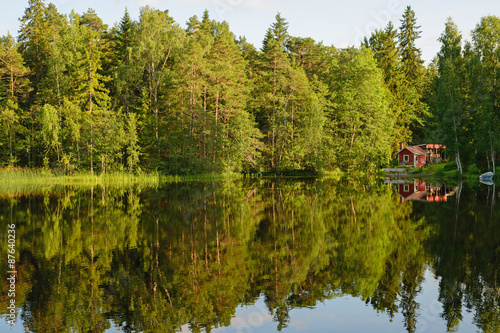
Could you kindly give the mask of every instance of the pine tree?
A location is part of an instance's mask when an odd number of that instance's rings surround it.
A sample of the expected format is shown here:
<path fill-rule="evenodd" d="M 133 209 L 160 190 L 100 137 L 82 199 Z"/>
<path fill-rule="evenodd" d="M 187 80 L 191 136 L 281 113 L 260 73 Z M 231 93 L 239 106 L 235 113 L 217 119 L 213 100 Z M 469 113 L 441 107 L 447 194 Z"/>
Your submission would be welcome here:
<path fill-rule="evenodd" d="M 0 79 L 4 87 L 5 94 L 2 98 L 6 98 L 16 103 L 20 98 L 22 99 L 26 98 L 27 94 L 30 90 L 30 83 L 28 77 L 30 73 L 29 69 L 25 67 L 22 56 L 18 53 L 16 44 L 13 37 L 10 35 L 0 37 Z"/>
<path fill-rule="evenodd" d="M 0 101 L 0 110 L 5 132 L 4 140 L 0 141 L 0 146 L 4 145 L 8 147 L 8 157 L 4 158 L 11 166 L 19 161 L 19 154 L 24 150 L 22 144 L 22 135 L 26 134 L 25 119 L 27 118 L 26 113 L 19 105 L 19 102 L 25 100 L 31 88 L 28 78 L 30 71 L 24 65 L 22 57 L 17 50 L 17 46 L 12 36 L 8 35 L 0 37 L 0 91 L 2 94 Z"/>
<path fill-rule="evenodd" d="M 49 4 L 46 11 L 47 26 L 50 28 L 48 32 L 51 41 L 47 51 L 46 60 L 46 74 L 41 78 L 37 95 L 38 103 L 42 105 L 47 103 L 55 105 L 61 106 L 64 98 L 70 96 L 69 89 L 69 80 L 67 71 L 71 61 L 72 56 L 71 51 L 65 43 L 64 37 L 67 33 L 68 27 L 68 23 L 66 17 L 59 14 L 53 4 Z"/>
<path fill-rule="evenodd" d="M 266 137 L 265 143 L 267 147 L 266 158 L 269 163 L 268 167 L 276 172 L 280 172 L 280 164 L 285 147 L 285 141 L 288 136 L 286 133 L 290 122 L 290 110 L 288 101 L 293 92 L 290 88 L 289 81 L 291 71 L 291 65 L 279 41 L 271 28 L 266 32 L 266 37 L 263 43 L 263 50 L 261 61 L 262 67 L 258 84 L 259 88 L 257 101 L 258 105 L 257 118 L 259 121 L 261 130 Z"/>
<path fill-rule="evenodd" d="M 216 151 L 209 146 L 209 137 L 213 137 L 211 115 L 208 111 L 208 86 L 209 70 L 206 58 L 214 42 L 212 24 L 205 19 L 204 28 L 196 17 L 192 17 L 189 21 L 186 37 L 183 44 L 182 53 L 175 65 L 174 70 L 175 76 L 173 80 L 174 84 L 172 93 L 175 107 L 171 111 L 172 125 L 177 124 L 177 129 L 173 129 L 170 139 L 173 143 L 167 154 L 173 159 L 177 169 L 182 169 L 186 172 L 191 172 L 195 169 L 206 171 L 213 171 L 213 155 L 209 151 Z M 214 140 L 210 140 L 213 145 Z"/>
<path fill-rule="evenodd" d="M 207 63 L 208 85 L 206 86 L 207 102 L 206 112 L 211 112 L 213 117 L 213 124 L 212 128 L 214 144 L 212 150 L 213 162 L 219 165 L 219 169 L 229 172 L 242 171 L 243 162 L 255 166 L 256 147 L 259 134 L 252 119 L 246 110 L 248 91 L 248 81 L 246 77 L 246 65 L 238 47 L 234 41 L 234 36 L 230 31 L 226 22 L 215 24 L 215 37 L 211 49 L 207 54 Z"/>

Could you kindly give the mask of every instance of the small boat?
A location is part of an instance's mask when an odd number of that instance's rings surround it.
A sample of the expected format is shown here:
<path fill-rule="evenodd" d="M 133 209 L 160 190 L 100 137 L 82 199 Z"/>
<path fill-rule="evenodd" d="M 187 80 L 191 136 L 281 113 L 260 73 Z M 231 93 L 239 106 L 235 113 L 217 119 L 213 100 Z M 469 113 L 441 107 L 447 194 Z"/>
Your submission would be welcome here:
<path fill-rule="evenodd" d="M 494 173 L 492 172 L 486 172 L 479 176 L 479 179 L 482 180 L 492 180 L 492 178 L 494 175 Z"/>

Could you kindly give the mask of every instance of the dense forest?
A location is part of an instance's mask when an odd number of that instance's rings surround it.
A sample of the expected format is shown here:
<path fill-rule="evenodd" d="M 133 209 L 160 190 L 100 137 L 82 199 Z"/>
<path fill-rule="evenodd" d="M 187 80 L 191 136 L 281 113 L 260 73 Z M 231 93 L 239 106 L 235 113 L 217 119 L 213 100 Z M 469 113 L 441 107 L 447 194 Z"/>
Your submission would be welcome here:
<path fill-rule="evenodd" d="M 370 170 L 390 162 L 401 143 L 408 144 L 426 142 L 446 144 L 450 158 L 456 157 L 459 172 L 474 164 L 483 169 L 494 167 L 500 140 L 500 96 L 497 92 L 500 70 L 500 18 L 493 16 L 483 17 L 472 33 L 472 41 L 463 42 L 461 33 L 450 18 L 441 37 L 442 48 L 435 60 L 425 67 L 416 43 L 421 34 L 414 11 L 407 6 L 397 29 L 392 23 L 368 36 L 359 48 L 338 49 L 307 38 L 289 36 L 287 20 L 278 14 L 265 35 L 260 49 L 232 33 L 227 23 L 213 21 L 206 10 L 200 18 L 192 16 L 183 28 L 165 11 L 143 7 L 137 22 L 125 11 L 120 22 L 111 27 L 103 23 L 94 11 L 64 15 L 42 0 L 29 0 L 16 38 L 9 34 L 0 39 L 0 164 L 5 166 L 48 167 L 67 172 L 82 170 L 94 172 L 157 170 L 170 174 L 282 171 L 295 170 Z"/>

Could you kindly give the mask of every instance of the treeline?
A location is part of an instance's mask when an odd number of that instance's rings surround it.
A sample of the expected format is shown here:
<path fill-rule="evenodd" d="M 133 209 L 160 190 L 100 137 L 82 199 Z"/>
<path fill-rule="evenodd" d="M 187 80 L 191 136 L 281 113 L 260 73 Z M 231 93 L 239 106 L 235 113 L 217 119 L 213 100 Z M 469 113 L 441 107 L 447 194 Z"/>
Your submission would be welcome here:
<path fill-rule="evenodd" d="M 500 81 L 500 18 L 493 16 L 482 17 L 480 22 L 472 32 L 472 41 L 463 42 L 461 33 L 450 17 L 446 23 L 445 30 L 439 39 L 442 44 L 441 48 L 434 62 L 435 70 L 435 77 L 433 83 L 433 95 L 429 102 L 433 109 L 432 128 L 436 129 L 436 137 L 441 139 L 456 158 L 457 166 L 460 172 L 475 163 L 480 169 L 494 171 L 496 167 L 496 160 L 499 156 L 500 138 L 500 97 L 498 85 Z"/>
<path fill-rule="evenodd" d="M 166 11 L 143 7 L 136 22 L 126 12 L 119 23 L 108 28 L 91 8 L 86 13 L 63 15 L 57 12 L 56 7 L 41 0 L 30 0 L 21 22 L 17 41 L 10 35 L 2 37 L 0 60 L 0 123 L 0 163 L 8 166 L 51 167 L 66 171 L 158 170 L 179 174 L 203 172 L 248 172 L 335 169 L 348 170 L 370 169 L 390 162 L 401 142 L 442 141 L 455 152 L 447 134 L 461 132 L 447 127 L 440 101 L 438 78 L 442 77 L 434 64 L 426 69 L 415 42 L 420 36 L 414 12 L 407 6 L 398 30 L 390 23 L 385 30 L 377 31 L 359 48 L 339 49 L 305 38 L 289 36 L 287 22 L 279 13 L 264 37 L 262 49 L 258 50 L 242 37 L 236 38 L 226 23 L 213 21 L 206 10 L 201 19 L 193 15 L 183 29 Z M 422 125 L 429 120 L 442 130 L 437 137 Z M 480 150 L 468 147 L 474 154 Z M 428 105 L 437 110 L 430 113 Z M 460 151 L 463 160 L 467 153 Z"/>
<path fill-rule="evenodd" d="M 262 49 L 258 50 L 242 38 L 236 39 L 226 23 L 211 20 L 207 11 L 200 20 L 194 15 L 182 29 L 166 11 L 143 7 L 137 22 L 126 11 L 120 22 L 109 29 L 92 9 L 82 14 L 60 15 L 53 4 L 46 5 L 42 0 L 31 0 L 21 20 L 18 42 L 11 36 L 2 37 L 1 71 L 2 81 L 1 119 L 2 127 L 0 152 L 3 165 L 44 166 L 104 172 L 110 170 L 156 169 L 171 173 L 312 170 L 331 168 L 350 170 L 378 165 L 389 161 L 398 141 L 411 139 L 411 127 L 420 114 L 422 89 L 410 80 L 402 80 L 412 92 L 412 100 L 404 102 L 405 112 L 396 109 L 393 95 L 389 89 L 371 51 L 365 48 L 341 50 L 304 38 L 292 37 L 287 33 L 288 23 L 279 14 L 265 36 Z M 412 75 L 412 68 L 424 73 L 419 53 L 413 43 L 418 33 L 411 24 L 403 24 L 399 39 L 412 46 L 405 47 L 414 57 L 397 57 L 410 69 L 401 76 Z M 408 7 L 406 17 L 413 12 Z"/>

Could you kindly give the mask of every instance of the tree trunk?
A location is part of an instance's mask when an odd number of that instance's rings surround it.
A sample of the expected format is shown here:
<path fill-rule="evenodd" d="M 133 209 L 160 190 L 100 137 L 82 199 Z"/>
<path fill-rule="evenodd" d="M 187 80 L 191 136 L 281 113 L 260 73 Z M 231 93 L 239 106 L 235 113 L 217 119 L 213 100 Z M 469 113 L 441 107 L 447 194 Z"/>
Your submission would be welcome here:
<path fill-rule="evenodd" d="M 92 97 L 92 93 L 93 92 L 89 91 L 89 101 L 90 121 L 90 166 L 91 174 L 93 174 L 93 119 L 92 114 L 93 108 Z M 92 83 L 91 81 L 92 79 L 92 63 L 93 62 L 89 61 L 89 85 L 93 84 Z M 92 51 L 91 45 L 89 42 L 89 59 L 91 59 Z"/>
<path fill-rule="evenodd" d="M 494 174 L 496 169 L 495 156 L 495 151 L 492 138 L 491 139 L 491 135 L 490 138 L 491 155 L 492 165 L 492 171 Z"/>

